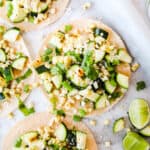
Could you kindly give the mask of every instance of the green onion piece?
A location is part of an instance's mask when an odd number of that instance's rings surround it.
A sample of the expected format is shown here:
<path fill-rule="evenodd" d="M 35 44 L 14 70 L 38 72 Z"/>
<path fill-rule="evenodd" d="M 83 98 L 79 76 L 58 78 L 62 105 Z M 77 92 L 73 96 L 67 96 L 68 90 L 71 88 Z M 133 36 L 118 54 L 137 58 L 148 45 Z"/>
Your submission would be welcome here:
<path fill-rule="evenodd" d="M 73 25 L 65 25 L 65 32 L 67 33 L 71 31 L 73 27 L 71 26 Z"/>
<path fill-rule="evenodd" d="M 24 89 L 23 89 L 25 93 L 29 93 L 31 90 L 30 86 L 31 85 L 27 84 L 25 86 L 24 84 Z"/>
<path fill-rule="evenodd" d="M 146 83 L 144 81 L 140 81 L 136 83 L 136 90 L 138 91 L 142 90 L 146 88 Z"/>
<path fill-rule="evenodd" d="M 22 143 L 22 139 L 20 138 L 19 137 L 16 141 L 15 146 L 16 148 L 20 148 Z"/>
<path fill-rule="evenodd" d="M 5 27 L 4 26 L 0 26 L 0 34 L 4 34 L 5 30 Z"/>
<path fill-rule="evenodd" d="M 86 111 L 84 109 L 80 109 L 78 110 L 81 117 L 84 117 L 86 115 Z"/>
<path fill-rule="evenodd" d="M 78 115 L 74 115 L 73 118 L 74 121 L 76 122 L 80 122 L 83 118 L 82 117 Z"/>
<path fill-rule="evenodd" d="M 27 107 L 22 101 L 19 97 L 18 102 L 18 106 L 19 110 L 23 113 L 24 116 L 27 116 L 35 112 L 35 111 L 34 107 L 28 108 Z"/>

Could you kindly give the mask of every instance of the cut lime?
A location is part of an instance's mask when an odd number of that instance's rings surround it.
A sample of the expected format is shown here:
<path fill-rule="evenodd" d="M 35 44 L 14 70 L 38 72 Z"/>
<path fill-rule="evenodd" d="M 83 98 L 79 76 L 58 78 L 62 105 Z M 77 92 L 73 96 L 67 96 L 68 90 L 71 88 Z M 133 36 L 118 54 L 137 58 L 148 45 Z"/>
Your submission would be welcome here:
<path fill-rule="evenodd" d="M 124 137 L 123 142 L 123 149 L 126 150 L 149 150 L 150 146 L 148 142 L 142 137 L 136 133 L 132 132 L 128 132 L 126 136 Z"/>
<path fill-rule="evenodd" d="M 130 105 L 129 110 L 129 116 L 130 120 L 133 125 L 134 126 L 138 129 L 142 129 L 143 128 L 149 123 L 150 119 L 150 111 L 148 103 L 143 99 L 138 99 L 134 100 Z"/>
<path fill-rule="evenodd" d="M 145 136 L 150 137 L 150 125 L 148 125 L 148 126 L 141 130 L 140 133 L 141 134 Z"/>

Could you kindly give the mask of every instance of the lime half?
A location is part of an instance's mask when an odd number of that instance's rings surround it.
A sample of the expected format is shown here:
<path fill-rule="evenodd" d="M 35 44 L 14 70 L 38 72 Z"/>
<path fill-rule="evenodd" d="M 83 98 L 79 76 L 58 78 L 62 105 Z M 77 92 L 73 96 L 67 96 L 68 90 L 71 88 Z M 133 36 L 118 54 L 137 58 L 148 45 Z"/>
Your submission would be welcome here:
<path fill-rule="evenodd" d="M 149 150 L 150 146 L 148 142 L 142 137 L 136 133 L 132 132 L 128 132 L 126 136 L 124 137 L 123 142 L 123 149 L 126 150 Z"/>
<path fill-rule="evenodd" d="M 150 111 L 148 103 L 143 99 L 138 99 L 134 100 L 130 105 L 129 110 L 129 117 L 131 122 L 137 129 L 141 129 L 143 128 L 149 123 L 150 119 Z"/>

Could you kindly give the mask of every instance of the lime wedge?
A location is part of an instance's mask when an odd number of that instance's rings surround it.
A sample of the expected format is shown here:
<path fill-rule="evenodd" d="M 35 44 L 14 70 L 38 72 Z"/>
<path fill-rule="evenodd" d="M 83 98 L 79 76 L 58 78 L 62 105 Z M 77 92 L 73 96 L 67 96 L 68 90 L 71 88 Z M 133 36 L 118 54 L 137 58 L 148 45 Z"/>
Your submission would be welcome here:
<path fill-rule="evenodd" d="M 138 129 L 142 129 L 143 128 L 149 123 L 150 119 L 150 111 L 148 103 L 143 99 L 138 99 L 134 100 L 130 105 L 129 110 L 129 116 L 130 120 L 133 125 L 134 126 Z"/>
<path fill-rule="evenodd" d="M 148 142 L 142 137 L 136 133 L 132 132 L 128 132 L 126 136 L 124 137 L 123 142 L 123 149 L 126 150 L 149 150 L 150 146 Z"/>

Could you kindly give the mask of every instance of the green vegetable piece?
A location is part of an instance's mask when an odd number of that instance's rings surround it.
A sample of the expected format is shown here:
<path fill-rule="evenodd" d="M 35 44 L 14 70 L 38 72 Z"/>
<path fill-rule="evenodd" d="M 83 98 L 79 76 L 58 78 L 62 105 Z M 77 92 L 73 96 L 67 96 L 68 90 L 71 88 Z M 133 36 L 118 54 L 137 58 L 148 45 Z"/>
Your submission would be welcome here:
<path fill-rule="evenodd" d="M 73 27 L 71 26 L 73 25 L 65 25 L 65 32 L 67 33 L 71 31 Z"/>
<path fill-rule="evenodd" d="M 19 137 L 16 141 L 15 146 L 16 148 L 20 148 L 22 144 L 22 139 L 20 138 Z"/>
<path fill-rule="evenodd" d="M 13 11 L 13 6 L 11 1 L 9 2 L 7 2 L 7 16 L 10 17 L 12 15 Z"/>
<path fill-rule="evenodd" d="M 74 51 L 69 51 L 64 54 L 68 56 L 73 56 L 76 60 L 78 62 L 82 62 L 82 58 L 83 56 L 82 55 L 77 53 Z"/>
<path fill-rule="evenodd" d="M 5 27 L 1 25 L 0 26 L 0 34 L 4 34 L 5 31 Z"/>
<path fill-rule="evenodd" d="M 73 121 L 78 122 L 79 122 L 84 118 L 78 115 L 73 115 Z"/>
<path fill-rule="evenodd" d="M 34 107 L 28 108 L 26 106 L 19 97 L 18 102 L 18 106 L 19 110 L 23 113 L 24 116 L 27 116 L 35 112 L 35 111 Z"/>
<path fill-rule="evenodd" d="M 60 116 L 64 116 L 65 117 L 66 116 L 65 112 L 61 109 L 60 110 L 54 109 L 53 113 L 56 115 Z"/>
<path fill-rule="evenodd" d="M 19 76 L 16 80 L 17 82 L 18 83 L 23 80 L 27 79 L 32 73 L 32 71 L 33 70 L 29 69 L 24 73 L 24 76 L 23 74 L 20 78 Z"/>
<path fill-rule="evenodd" d="M 46 66 L 45 68 L 45 65 L 40 65 L 42 66 L 37 66 L 39 67 L 35 68 L 38 74 L 41 74 L 45 72 L 49 72 L 49 70 Z"/>
<path fill-rule="evenodd" d="M 120 132 L 121 131 L 125 128 L 125 119 L 124 118 L 120 118 L 116 120 L 113 125 L 113 132 L 116 133 Z"/>
<path fill-rule="evenodd" d="M 123 142 L 123 149 L 126 150 L 149 150 L 150 146 L 148 142 L 142 137 L 136 133 L 134 132 L 128 132 L 126 136 L 124 137 Z"/>
<path fill-rule="evenodd" d="M 147 101 L 146 101 L 143 99 L 135 99 L 137 100 L 132 101 L 129 108 L 129 116 L 130 120 L 134 127 L 138 128 L 136 129 L 141 129 L 143 128 L 149 123 L 150 119 L 150 109 L 148 104 Z"/>
<path fill-rule="evenodd" d="M 140 81 L 136 83 L 136 90 L 138 91 L 142 90 L 146 88 L 146 83 L 144 81 Z"/>
<path fill-rule="evenodd" d="M 0 7 L 2 7 L 4 3 L 4 1 L 2 0 L 0 0 Z"/>
<path fill-rule="evenodd" d="M 140 134 L 144 135 L 142 136 L 150 137 L 150 125 L 148 125 L 148 126 L 141 130 L 140 129 Z"/>
<path fill-rule="evenodd" d="M 105 39 L 107 39 L 109 34 L 108 32 L 103 29 L 98 28 L 94 28 L 93 30 L 94 36 L 100 36 Z"/>
<path fill-rule="evenodd" d="M 6 68 L 3 70 L 3 75 L 6 81 L 7 82 L 12 81 L 14 79 L 12 69 L 10 66 Z"/>
<path fill-rule="evenodd" d="M 25 86 L 24 84 L 24 89 L 23 89 L 25 93 L 29 93 L 31 90 L 30 86 L 31 85 L 27 84 Z"/>
<path fill-rule="evenodd" d="M 98 77 L 98 72 L 97 74 L 96 70 L 93 65 L 94 63 L 94 61 L 92 57 L 93 54 L 92 51 L 88 51 L 85 55 L 82 62 L 82 67 L 85 72 L 86 75 L 89 79 L 94 80 Z"/>
<path fill-rule="evenodd" d="M 48 48 L 49 49 L 46 49 L 44 53 L 41 57 L 42 57 L 42 61 L 46 62 L 50 62 L 52 58 L 51 53 L 52 55 L 52 49 Z"/>
<path fill-rule="evenodd" d="M 70 92 L 74 89 L 69 82 L 70 81 L 64 81 L 62 84 L 62 85 L 66 90 Z"/>

